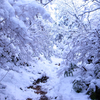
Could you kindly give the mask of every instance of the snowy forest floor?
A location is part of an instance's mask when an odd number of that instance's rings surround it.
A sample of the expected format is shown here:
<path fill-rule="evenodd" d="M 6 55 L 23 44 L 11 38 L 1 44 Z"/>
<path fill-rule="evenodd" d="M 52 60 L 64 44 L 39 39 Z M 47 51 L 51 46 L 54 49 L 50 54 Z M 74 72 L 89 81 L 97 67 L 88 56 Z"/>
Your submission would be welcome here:
<path fill-rule="evenodd" d="M 89 100 L 87 95 L 86 95 L 83 93 L 77 93 L 73 90 L 72 86 L 72 82 L 73 82 L 75 76 L 64 77 L 64 75 L 61 75 L 59 78 L 57 75 L 57 71 L 59 70 L 61 59 L 53 57 L 52 58 L 52 63 L 51 63 L 42 57 L 38 58 L 35 58 L 36 62 L 35 62 L 33 67 L 25 67 L 21 66 L 18 68 L 15 67 L 15 71 L 11 70 L 8 72 L 2 69 L 0 69 L 0 81 L 1 79 L 0 86 L 0 100 Z M 7 74 L 5 77 L 6 72 Z"/>

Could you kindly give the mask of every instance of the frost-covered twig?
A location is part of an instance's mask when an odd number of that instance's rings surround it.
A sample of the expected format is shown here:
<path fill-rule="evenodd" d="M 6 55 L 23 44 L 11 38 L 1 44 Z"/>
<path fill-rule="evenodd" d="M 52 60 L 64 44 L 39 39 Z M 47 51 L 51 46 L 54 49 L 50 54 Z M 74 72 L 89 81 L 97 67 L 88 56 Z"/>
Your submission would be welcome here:
<path fill-rule="evenodd" d="M 6 76 L 10 70 L 8 70 L 5 75 L 4 75 L 0 81 L 0 84 L 1 82 Z"/>
<path fill-rule="evenodd" d="M 100 7 L 97 8 L 89 11 L 84 11 L 83 13 L 78 15 L 79 16 L 81 16 L 87 13 L 90 13 L 95 11 L 100 10 Z"/>

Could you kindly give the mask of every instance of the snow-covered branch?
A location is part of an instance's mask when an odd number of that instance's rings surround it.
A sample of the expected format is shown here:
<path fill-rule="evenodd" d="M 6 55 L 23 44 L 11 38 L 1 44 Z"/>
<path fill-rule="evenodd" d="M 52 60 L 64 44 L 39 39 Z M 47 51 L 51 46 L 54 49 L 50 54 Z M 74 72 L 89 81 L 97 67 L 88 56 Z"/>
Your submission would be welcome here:
<path fill-rule="evenodd" d="M 39 4 L 34 1 L 18 0 L 17 1 L 15 0 L 14 1 L 10 0 L 1 0 L 0 3 L 0 50 L 1 48 L 0 55 L 0 63 L 3 68 L 4 66 L 9 68 L 11 66 L 9 66 L 5 63 L 13 62 L 11 63 L 18 64 L 23 64 L 27 62 L 31 62 L 31 61 L 35 56 L 39 56 L 39 54 L 43 54 L 48 58 L 51 54 L 51 49 L 50 49 L 52 46 L 50 40 L 51 37 L 49 33 L 50 31 L 49 32 L 50 27 L 46 24 L 46 26 L 43 21 L 44 20 L 50 21 L 48 20 L 52 19 L 50 18 L 50 14 Z M 41 17 L 39 18 L 35 17 L 37 16 Z"/>

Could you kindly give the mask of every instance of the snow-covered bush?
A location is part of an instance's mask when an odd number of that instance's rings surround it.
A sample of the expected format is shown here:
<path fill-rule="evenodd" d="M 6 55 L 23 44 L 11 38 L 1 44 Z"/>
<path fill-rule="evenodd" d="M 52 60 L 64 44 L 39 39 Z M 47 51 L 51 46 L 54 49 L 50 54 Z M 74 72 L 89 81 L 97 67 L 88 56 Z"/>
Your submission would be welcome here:
<path fill-rule="evenodd" d="M 83 80 L 80 78 L 79 79 L 75 79 L 73 83 L 73 89 L 78 93 L 83 92 L 83 89 L 84 91 L 87 87 Z"/>
<path fill-rule="evenodd" d="M 71 63 L 68 69 L 64 72 L 64 76 L 68 76 L 72 75 L 73 77 L 73 71 L 77 68 L 79 67 L 77 66 L 76 65 Z"/>
<path fill-rule="evenodd" d="M 64 4 L 65 7 L 66 4 L 66 9 L 65 8 L 57 8 L 63 13 L 59 13 L 57 21 L 58 22 L 60 23 L 60 27 L 64 28 L 62 29 L 64 30 L 68 29 L 67 30 L 66 32 L 62 33 L 62 31 L 60 31 L 64 37 L 61 43 L 55 43 L 61 50 L 62 48 L 62 55 L 63 61 L 61 64 L 61 68 L 58 72 L 61 76 L 61 73 L 68 76 L 68 73 L 73 73 L 73 76 L 81 77 L 81 79 L 80 81 L 75 79 L 75 81 L 73 84 L 73 88 L 78 92 L 82 92 L 83 88 L 84 88 L 85 91 L 88 91 L 92 87 L 95 93 L 95 90 L 96 86 L 100 88 L 100 84 L 99 86 L 98 83 L 100 81 L 100 75 L 99 69 L 100 63 L 100 29 L 99 25 L 100 19 L 98 15 L 100 14 L 99 8 L 100 9 L 99 5 L 100 3 L 97 1 L 92 1 L 82 2 L 78 4 L 77 3 L 79 2 L 71 0 L 67 1 L 62 1 L 58 4 Z M 72 72 L 70 65 L 72 63 L 73 63 L 77 66 L 78 66 L 74 73 L 73 70 Z M 69 18 L 66 21 L 67 24 L 65 24 L 65 19 L 64 21 L 63 18 L 64 16 L 64 19 L 66 15 L 66 19 Z M 84 79 L 84 85 L 83 83 L 82 79 L 83 81 Z M 93 83 L 95 85 L 90 85 Z M 62 22 L 63 21 L 63 24 Z M 66 26 L 66 29 L 65 28 Z"/>
<path fill-rule="evenodd" d="M 50 39 L 51 39 L 50 30 L 50 29 L 49 25 L 45 24 L 43 20 L 47 19 L 46 20 L 48 23 L 51 19 L 50 16 L 42 6 L 34 1 L 30 0 L 31 1 L 25 0 L 0 0 L 0 68 L 7 69 L 12 68 L 14 64 L 15 65 L 31 65 L 28 63 L 33 62 L 33 57 L 38 56 L 41 54 L 42 54 L 47 58 L 49 58 L 51 54 L 52 50 L 51 51 L 52 45 Z M 10 64 L 11 62 L 12 64 L 12 65 Z"/>

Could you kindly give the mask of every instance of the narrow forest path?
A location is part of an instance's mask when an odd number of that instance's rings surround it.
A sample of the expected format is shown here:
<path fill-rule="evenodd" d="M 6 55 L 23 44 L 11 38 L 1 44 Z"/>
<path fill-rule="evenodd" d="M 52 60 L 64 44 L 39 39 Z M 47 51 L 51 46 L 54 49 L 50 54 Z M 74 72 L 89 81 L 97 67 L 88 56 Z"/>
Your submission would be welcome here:
<path fill-rule="evenodd" d="M 1 82 L 1 86 L 6 86 L 3 88 L 4 87 L 0 87 L 0 99 L 3 100 L 80 100 L 81 97 L 81 100 L 87 100 L 87 96 L 86 96 L 83 94 L 78 94 L 73 91 L 72 86 L 73 77 L 68 77 L 64 78 L 64 75 L 60 75 L 62 76 L 58 77 L 57 74 L 58 69 L 59 71 L 61 59 L 53 57 L 52 56 L 52 60 L 53 62 L 51 63 L 42 57 L 38 59 L 37 59 L 35 63 L 31 67 L 27 67 L 19 66 L 21 67 L 15 66 L 14 71 L 13 70 L 9 71 L 7 75 L 5 77 Z M 7 71 L 0 69 L 0 80 L 5 75 Z"/>

